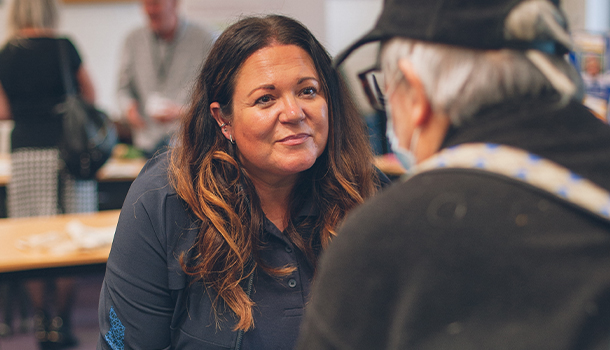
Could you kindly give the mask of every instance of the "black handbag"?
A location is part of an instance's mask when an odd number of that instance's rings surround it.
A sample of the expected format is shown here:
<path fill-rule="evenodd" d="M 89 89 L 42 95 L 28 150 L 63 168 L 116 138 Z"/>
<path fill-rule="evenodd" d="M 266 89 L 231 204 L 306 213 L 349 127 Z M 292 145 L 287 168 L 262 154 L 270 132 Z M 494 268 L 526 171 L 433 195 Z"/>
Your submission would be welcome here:
<path fill-rule="evenodd" d="M 113 149 L 118 141 L 118 135 L 114 125 L 107 115 L 83 99 L 80 94 L 76 91 L 70 71 L 66 46 L 66 42 L 61 41 L 59 49 L 60 53 L 60 61 L 62 68 L 62 77 L 66 93 L 65 101 L 55 106 L 55 112 L 62 120 L 62 126 L 63 134 L 59 145 L 60 155 L 68 172 L 78 179 L 93 179 L 98 171 L 110 157 Z"/>

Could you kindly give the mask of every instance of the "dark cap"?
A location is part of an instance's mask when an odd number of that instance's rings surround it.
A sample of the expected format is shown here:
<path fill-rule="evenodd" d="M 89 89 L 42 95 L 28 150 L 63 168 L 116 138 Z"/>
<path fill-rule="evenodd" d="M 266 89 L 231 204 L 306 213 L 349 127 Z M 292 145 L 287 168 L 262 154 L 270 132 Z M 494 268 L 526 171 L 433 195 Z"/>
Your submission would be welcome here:
<path fill-rule="evenodd" d="M 564 53 L 569 50 L 564 45 L 546 37 L 537 37 L 526 39 L 507 38 L 505 31 L 505 23 L 508 16 L 515 7 L 523 2 L 537 2 L 530 0 L 384 0 L 383 10 L 374 28 L 367 34 L 338 55 L 335 61 L 335 65 L 339 65 L 349 54 L 362 45 L 376 41 L 381 41 L 395 37 L 400 37 L 437 43 L 483 49 L 515 48 L 519 49 L 536 48 L 548 41 L 559 45 L 557 53 Z M 559 8 L 559 0 L 537 0 L 548 2 L 557 10 L 553 19 L 566 28 L 565 19 L 562 15 L 558 18 Z"/>

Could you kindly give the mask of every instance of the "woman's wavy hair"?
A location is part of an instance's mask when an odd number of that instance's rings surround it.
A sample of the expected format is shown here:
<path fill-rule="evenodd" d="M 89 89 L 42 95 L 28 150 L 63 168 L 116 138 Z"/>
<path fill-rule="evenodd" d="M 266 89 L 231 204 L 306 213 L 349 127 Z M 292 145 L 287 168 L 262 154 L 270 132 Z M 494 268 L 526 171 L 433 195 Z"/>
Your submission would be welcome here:
<path fill-rule="evenodd" d="M 223 115 L 230 120 L 232 113 L 232 99 L 237 77 L 244 62 L 256 51 L 272 45 L 297 45 L 311 56 L 319 77 L 329 112 L 329 132 L 327 146 L 311 168 L 302 173 L 291 195 L 289 212 L 290 218 L 286 231 L 287 236 L 308 258 L 313 265 L 318 254 L 330 241 L 336 228 L 348 211 L 373 194 L 378 186 L 366 129 L 344 82 L 331 64 L 331 57 L 307 28 L 296 20 L 281 15 L 270 15 L 263 17 L 246 17 L 226 29 L 216 41 L 202 69 L 192 95 L 190 108 L 183 121 L 171 154 L 170 177 L 173 186 L 200 223 L 198 236 L 190 252 L 184 254 L 180 257 L 184 271 L 216 293 L 214 304 L 220 299 L 236 314 L 238 322 L 234 330 L 247 330 L 253 327 L 252 308 L 254 304 L 244 290 L 245 282 L 258 266 L 273 275 L 280 276 L 294 271 L 294 267 L 273 268 L 266 266 L 259 256 L 264 215 L 255 189 L 245 170 L 240 165 L 238 155 L 239 149 L 225 138 L 210 111 L 210 103 L 220 103 Z M 311 202 L 319 214 L 302 222 L 293 220 Z"/>

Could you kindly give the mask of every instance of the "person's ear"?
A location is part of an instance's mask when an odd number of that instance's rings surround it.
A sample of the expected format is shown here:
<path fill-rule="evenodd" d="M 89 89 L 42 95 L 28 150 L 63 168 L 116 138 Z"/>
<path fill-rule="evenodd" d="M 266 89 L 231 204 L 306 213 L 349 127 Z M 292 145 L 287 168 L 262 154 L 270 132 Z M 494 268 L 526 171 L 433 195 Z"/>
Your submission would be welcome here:
<path fill-rule="evenodd" d="M 419 162 L 424 160 L 436 153 L 441 147 L 442 143 L 446 136 L 450 126 L 450 120 L 444 113 L 432 110 L 431 104 L 421 80 L 410 62 L 405 59 L 399 60 L 399 68 L 404 76 L 408 86 L 408 90 L 405 98 L 408 98 L 410 103 L 410 125 L 413 130 L 419 130 L 415 142 L 413 139 L 413 134 L 411 134 L 410 148 L 415 154 Z"/>
<path fill-rule="evenodd" d="M 411 110 L 410 112 L 413 128 L 419 127 L 425 125 L 430 119 L 432 115 L 430 103 L 424 87 L 418 75 L 414 69 L 410 61 L 401 58 L 398 63 L 399 68 L 404 76 L 408 86 L 409 86 L 409 96 L 412 100 Z"/>
<path fill-rule="evenodd" d="M 232 141 L 232 130 L 230 130 L 230 123 L 224 119 L 224 115 L 223 114 L 219 102 L 214 102 L 210 104 L 210 111 L 212 115 L 221 129 L 223 134 L 228 140 Z"/>

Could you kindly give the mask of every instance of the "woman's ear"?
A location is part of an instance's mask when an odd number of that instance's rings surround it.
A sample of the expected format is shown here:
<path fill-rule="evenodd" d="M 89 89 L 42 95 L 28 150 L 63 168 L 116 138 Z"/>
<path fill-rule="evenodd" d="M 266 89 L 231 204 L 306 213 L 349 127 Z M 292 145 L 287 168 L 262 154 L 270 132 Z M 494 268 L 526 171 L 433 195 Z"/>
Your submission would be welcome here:
<path fill-rule="evenodd" d="M 210 111 L 212 115 L 217 122 L 223 134 L 228 140 L 232 140 L 232 132 L 230 129 L 230 123 L 224 119 L 224 115 L 223 114 L 219 102 L 214 102 L 210 104 Z"/>

